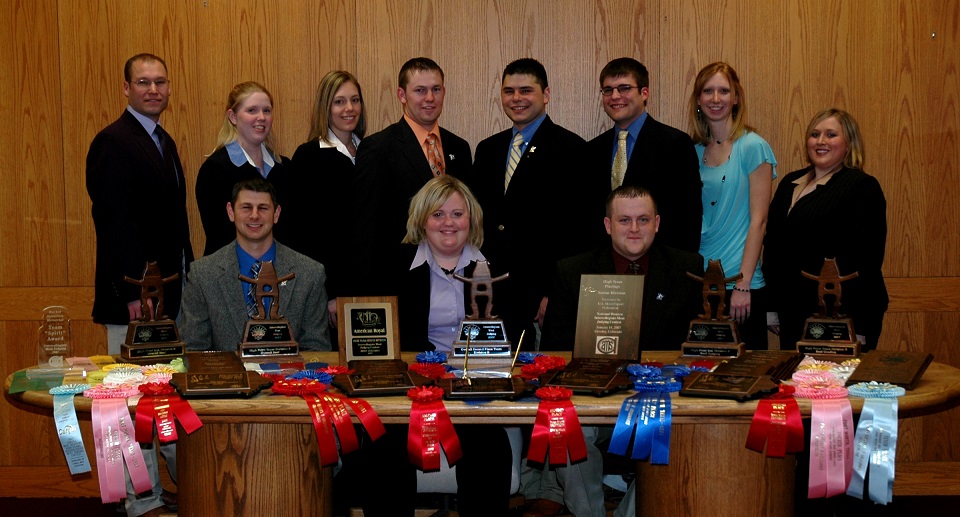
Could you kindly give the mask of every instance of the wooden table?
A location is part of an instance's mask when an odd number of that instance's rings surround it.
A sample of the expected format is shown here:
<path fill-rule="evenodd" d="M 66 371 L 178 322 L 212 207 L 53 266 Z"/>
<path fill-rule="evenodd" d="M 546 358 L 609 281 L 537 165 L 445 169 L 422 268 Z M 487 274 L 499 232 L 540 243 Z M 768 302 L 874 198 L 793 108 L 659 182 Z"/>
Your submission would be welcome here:
<path fill-rule="evenodd" d="M 189 401 L 205 425 L 190 436 L 181 431 L 178 446 L 178 486 L 180 515 L 252 515 L 273 514 L 329 516 L 332 481 L 331 469 L 321 469 L 312 422 L 302 398 L 273 395 L 269 390 L 251 399 L 193 399 Z M 794 507 L 795 458 L 771 459 L 743 447 L 756 402 L 738 403 L 734 401 L 674 396 L 670 459 L 668 466 L 638 462 L 638 497 L 645 515 L 792 515 Z M 940 363 L 932 363 L 916 388 L 899 399 L 900 419 L 934 413 L 957 405 L 960 400 L 960 370 Z M 530 398 L 519 401 L 493 401 L 481 404 L 445 403 L 455 423 L 533 424 L 538 400 Z M 624 395 L 606 397 L 576 396 L 573 400 L 582 425 L 614 425 Z M 385 423 L 406 423 L 411 403 L 405 396 L 367 398 Z M 52 408 L 52 396 L 45 392 L 31 391 L 8 396 L 38 407 Z M 672 362 L 675 352 L 644 353 L 644 359 Z M 78 397 L 75 404 L 82 418 L 89 418 L 90 400 Z M 335 353 L 307 354 L 310 358 L 335 364 L 339 360 Z M 799 399 L 800 411 L 809 416 L 810 401 Z M 850 398 L 855 413 L 859 413 L 864 399 Z M 5 390 L 9 391 L 12 375 L 6 379 Z"/>

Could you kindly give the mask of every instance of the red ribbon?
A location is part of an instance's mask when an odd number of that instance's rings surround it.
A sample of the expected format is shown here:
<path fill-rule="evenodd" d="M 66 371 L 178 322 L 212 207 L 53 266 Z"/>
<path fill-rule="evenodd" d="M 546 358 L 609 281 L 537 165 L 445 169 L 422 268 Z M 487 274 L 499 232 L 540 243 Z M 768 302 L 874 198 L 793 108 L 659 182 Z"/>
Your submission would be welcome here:
<path fill-rule="evenodd" d="M 177 434 L 175 420 L 179 420 L 185 431 L 190 434 L 197 430 L 203 425 L 199 418 L 188 401 L 177 395 L 175 389 L 168 383 L 145 383 L 138 388 L 144 394 L 137 403 L 135 423 L 135 438 L 137 442 L 148 443 L 153 440 L 153 427 L 155 422 L 160 443 L 169 443 L 177 440 Z"/>
<path fill-rule="evenodd" d="M 759 400 L 749 431 L 746 443 L 747 448 L 762 453 L 766 442 L 767 447 L 766 456 L 782 458 L 787 453 L 801 452 L 804 448 L 804 434 L 802 426 L 802 419 L 797 402 L 793 397 L 794 386 L 781 385 L 779 392 L 767 398 Z"/>
<path fill-rule="evenodd" d="M 342 452 L 347 453 L 357 450 L 359 447 L 359 442 L 348 412 L 346 405 L 341 398 L 325 393 L 320 396 L 320 402 L 324 409 L 330 416 L 336 429 Z"/>
<path fill-rule="evenodd" d="M 331 396 L 339 397 L 350 407 L 358 418 L 372 440 L 376 440 L 385 434 L 385 427 L 376 412 L 368 402 L 362 399 L 353 399 L 331 394 Z"/>
<path fill-rule="evenodd" d="M 328 466 L 335 465 L 338 461 L 338 455 L 336 442 L 330 412 L 327 407 L 321 400 L 320 396 L 310 393 L 304 393 L 302 396 L 307 403 L 313 422 L 318 442 L 318 447 L 322 466 Z"/>
<path fill-rule="evenodd" d="M 549 386 L 536 390 L 536 396 L 541 399 L 538 409 L 528 453 L 528 460 L 538 463 L 544 463 L 549 449 L 549 464 L 554 465 L 566 465 L 569 453 L 570 463 L 576 463 L 586 459 L 587 451 L 582 429 L 574 406 L 570 400 L 573 394 L 571 389 Z"/>
<path fill-rule="evenodd" d="M 411 463 L 425 471 L 438 471 L 441 464 L 440 454 L 445 451 L 449 465 L 454 465 L 462 456 L 461 446 L 451 420 L 442 401 L 443 389 L 435 386 L 423 386 L 409 389 L 407 395 L 412 401 L 407 444 L 408 454 Z"/>

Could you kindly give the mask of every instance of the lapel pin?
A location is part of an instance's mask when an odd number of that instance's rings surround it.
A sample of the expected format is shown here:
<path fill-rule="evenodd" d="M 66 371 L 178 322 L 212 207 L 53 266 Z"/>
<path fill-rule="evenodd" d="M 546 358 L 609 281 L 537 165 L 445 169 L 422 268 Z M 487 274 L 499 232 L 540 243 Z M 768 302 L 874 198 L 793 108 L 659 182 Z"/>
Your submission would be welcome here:
<path fill-rule="evenodd" d="M 656 299 L 662 301 L 664 297 L 663 293 L 658 293 L 656 297 Z"/>

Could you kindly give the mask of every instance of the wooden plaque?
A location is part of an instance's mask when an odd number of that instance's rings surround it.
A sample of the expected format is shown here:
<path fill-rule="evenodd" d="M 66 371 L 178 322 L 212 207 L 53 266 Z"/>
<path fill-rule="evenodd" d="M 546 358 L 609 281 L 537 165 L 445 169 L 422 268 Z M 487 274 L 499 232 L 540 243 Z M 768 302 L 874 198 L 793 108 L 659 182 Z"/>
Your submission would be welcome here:
<path fill-rule="evenodd" d="M 240 396 L 249 397 L 270 386 L 272 382 L 255 372 L 246 370 L 237 352 L 214 351 L 210 352 L 188 352 L 184 357 L 187 372 L 174 374 L 171 383 L 183 397 L 207 397 Z"/>
<path fill-rule="evenodd" d="M 726 398 L 736 400 L 741 402 L 776 392 L 780 388 L 769 376 L 746 376 L 699 372 L 693 372 L 681 390 L 680 395 L 685 396 L 715 398 Z"/>
<path fill-rule="evenodd" d="M 356 361 L 401 359 L 396 296 L 388 297 L 337 297 L 340 363 L 346 365 Z"/>
<path fill-rule="evenodd" d="M 910 352 L 893 352 L 875 350 L 862 354 L 861 362 L 848 380 L 846 385 L 850 385 L 860 382 L 887 382 L 901 386 L 909 390 L 914 389 L 925 371 L 933 359 L 933 355 L 928 353 Z"/>
<path fill-rule="evenodd" d="M 644 279 L 643 275 L 581 275 L 581 281 L 573 358 L 597 358 L 618 359 L 626 361 L 636 360 L 639 353 L 639 341 Z"/>

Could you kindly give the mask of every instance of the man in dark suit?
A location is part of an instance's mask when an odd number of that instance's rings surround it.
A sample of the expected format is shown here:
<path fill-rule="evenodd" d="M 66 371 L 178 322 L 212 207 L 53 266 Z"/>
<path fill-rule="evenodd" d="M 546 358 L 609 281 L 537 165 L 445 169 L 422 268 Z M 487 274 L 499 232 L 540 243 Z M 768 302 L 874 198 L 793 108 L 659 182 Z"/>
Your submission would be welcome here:
<path fill-rule="evenodd" d="M 183 300 L 183 321 L 180 335 L 189 350 L 233 351 L 238 348 L 253 300 L 250 293 L 251 284 L 239 280 L 238 275 L 255 276 L 251 269 L 265 261 L 272 261 L 278 278 L 294 273 L 295 277 L 280 284 L 278 297 L 270 303 L 279 303 L 278 312 L 289 321 L 293 337 L 304 350 L 330 350 L 324 268 L 321 264 L 275 241 L 273 237 L 274 224 L 279 220 L 280 210 L 273 185 L 263 179 L 239 181 L 234 187 L 232 201 L 225 206 L 228 216 L 237 228 L 235 241 L 196 261 L 188 274 Z"/>
<path fill-rule="evenodd" d="M 125 64 L 123 90 L 129 104 L 119 119 L 99 132 L 92 142 L 87 157 L 86 184 L 91 201 L 97 241 L 96 252 L 95 298 L 92 315 L 94 321 L 108 326 L 108 353 L 118 354 L 129 322 L 141 316 L 140 288 L 123 280 L 124 276 L 141 279 L 147 262 L 156 261 L 164 277 L 182 272 L 193 258 L 187 218 L 185 181 L 175 142 L 159 125 L 159 119 L 169 101 L 170 85 L 164 60 L 150 54 L 139 54 L 129 59 Z M 176 317 L 180 307 L 181 282 L 170 282 L 164 285 L 164 300 L 168 317 Z"/>
<path fill-rule="evenodd" d="M 503 109 L 513 126 L 482 141 L 477 147 L 475 162 L 466 182 L 478 199 L 484 214 L 484 238 L 483 253 L 498 270 L 509 272 L 515 295 L 505 301 L 498 296 L 499 303 L 508 302 L 515 306 L 514 314 L 522 315 L 525 325 L 542 319 L 550 277 L 556 260 L 588 249 L 590 245 L 584 225 L 589 213 L 581 209 L 588 206 L 580 200 L 580 187 L 584 181 L 584 139 L 553 122 L 545 111 L 550 99 L 550 90 L 544 65 L 533 59 L 523 58 L 512 62 L 505 67 L 502 77 L 501 100 Z M 532 239 L 529 223 L 550 217 L 550 224 L 542 225 Z"/>
<path fill-rule="evenodd" d="M 621 185 L 639 185 L 649 190 L 657 201 L 662 224 L 658 237 L 659 242 L 681 250 L 698 253 L 702 219 L 701 184 L 698 159 L 692 140 L 687 134 L 654 120 L 645 110 L 649 93 L 649 74 L 642 64 L 631 58 L 618 58 L 608 63 L 600 73 L 600 84 L 604 110 L 614 123 L 614 127 L 588 142 L 588 153 L 592 162 L 590 169 L 593 174 L 589 197 L 598 219 L 607 193 Z"/>
<path fill-rule="evenodd" d="M 604 247 L 559 261 L 545 317 L 540 350 L 572 350 L 574 346 L 581 274 L 645 274 L 642 314 L 633 316 L 640 318 L 640 350 L 670 349 L 679 350 L 691 321 L 702 309 L 701 284 L 687 277 L 686 272 L 703 275 L 703 259 L 699 254 L 678 250 L 659 243 L 658 231 L 661 222 L 656 203 L 648 190 L 631 185 L 619 187 L 608 196 L 604 225 L 611 241 Z M 539 500 L 539 515 L 555 515 L 564 505 L 575 515 L 604 515 L 602 480 L 603 461 L 602 454 L 596 444 L 609 431 L 587 426 L 584 430 L 589 455 L 585 462 L 549 471 L 524 471 L 524 495 Z M 623 499 L 624 509 L 633 504 L 633 492 Z M 635 513 L 618 511 L 618 515 L 631 515 Z"/>
<path fill-rule="evenodd" d="M 107 327 L 109 353 L 118 354 L 125 337 L 128 323 L 143 316 L 140 303 L 140 288 L 124 281 L 124 276 L 140 279 L 148 262 L 156 261 L 163 277 L 177 274 L 184 275 L 185 269 L 193 259 L 186 208 L 185 181 L 175 142 L 159 125 L 159 118 L 168 105 L 170 88 L 165 62 L 153 54 L 137 54 L 125 63 L 123 90 L 129 104 L 119 119 L 99 132 L 92 142 L 87 156 L 86 187 L 91 200 L 96 236 L 95 300 L 92 315 L 94 321 Z M 143 444 L 144 458 L 153 486 L 152 492 L 138 498 L 128 478 L 126 509 L 128 515 L 152 515 L 166 510 L 159 475 L 156 450 L 149 444 Z M 164 284 L 164 302 L 167 314 L 154 316 L 178 317 L 183 282 L 175 281 Z M 171 474 L 175 479 L 175 463 L 168 459 Z"/>
<path fill-rule="evenodd" d="M 471 164 L 471 155 L 469 143 L 439 126 L 438 120 L 442 112 L 445 93 L 443 70 L 433 60 L 423 57 L 409 59 L 399 71 L 397 95 L 403 109 L 403 119 L 364 139 L 358 147 L 354 185 L 354 210 L 352 214 L 352 249 L 358 282 L 352 294 L 375 294 L 375 286 L 365 285 L 377 271 L 375 257 L 385 249 L 392 249 L 404 238 L 410 200 L 429 179 L 445 173 L 461 177 L 468 172 Z"/>

